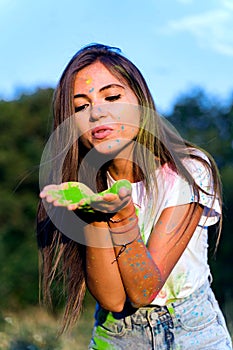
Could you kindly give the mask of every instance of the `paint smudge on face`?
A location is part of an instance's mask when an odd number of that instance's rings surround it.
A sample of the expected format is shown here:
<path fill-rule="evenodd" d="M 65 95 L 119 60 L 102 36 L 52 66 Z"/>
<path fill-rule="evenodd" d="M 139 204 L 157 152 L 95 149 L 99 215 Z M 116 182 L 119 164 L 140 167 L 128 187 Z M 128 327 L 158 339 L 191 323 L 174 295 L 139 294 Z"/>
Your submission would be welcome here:
<path fill-rule="evenodd" d="M 153 276 L 152 273 L 148 273 L 143 276 L 145 280 L 146 279 L 149 278 Z"/>
<path fill-rule="evenodd" d="M 86 84 L 90 84 L 92 82 L 92 78 L 87 78 L 86 80 Z"/>
<path fill-rule="evenodd" d="M 125 127 L 124 126 L 123 124 L 121 127 L 121 128 L 123 131 Z"/>
<path fill-rule="evenodd" d="M 93 86 L 89 91 L 89 93 L 93 92 L 94 90 Z"/>

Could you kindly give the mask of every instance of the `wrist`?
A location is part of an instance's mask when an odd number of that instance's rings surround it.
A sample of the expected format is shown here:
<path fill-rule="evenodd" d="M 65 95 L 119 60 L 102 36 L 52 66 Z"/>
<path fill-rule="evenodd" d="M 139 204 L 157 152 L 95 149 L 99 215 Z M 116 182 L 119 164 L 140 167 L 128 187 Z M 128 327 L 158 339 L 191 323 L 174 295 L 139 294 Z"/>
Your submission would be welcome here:
<path fill-rule="evenodd" d="M 130 202 L 122 209 L 113 216 L 109 218 L 107 222 L 112 239 L 113 245 L 116 246 L 120 246 L 128 243 L 129 242 L 134 240 L 140 233 L 139 234 L 138 219 L 133 202 L 130 199 Z"/>
<path fill-rule="evenodd" d="M 112 241 L 114 246 L 118 246 L 126 244 L 128 244 L 128 242 L 133 241 L 134 241 L 136 236 L 137 238 L 140 233 L 138 223 L 138 219 L 136 215 L 134 216 L 129 218 L 121 222 L 121 226 L 114 227 L 117 225 L 112 224 L 111 227 L 109 225 L 109 230 L 111 235 Z"/>
<path fill-rule="evenodd" d="M 134 205 L 131 199 L 130 201 L 125 207 L 121 209 L 116 213 L 107 219 L 107 220 L 109 227 L 117 228 L 115 227 L 121 227 L 128 224 L 132 219 L 132 218 L 136 217 L 136 213 Z"/>

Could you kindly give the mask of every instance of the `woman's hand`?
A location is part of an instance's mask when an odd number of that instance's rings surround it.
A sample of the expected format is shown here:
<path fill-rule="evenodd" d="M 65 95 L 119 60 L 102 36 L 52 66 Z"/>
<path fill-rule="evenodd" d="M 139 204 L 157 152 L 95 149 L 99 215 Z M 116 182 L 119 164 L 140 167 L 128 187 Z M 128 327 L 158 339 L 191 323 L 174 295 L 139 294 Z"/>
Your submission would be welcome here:
<path fill-rule="evenodd" d="M 86 213 L 90 212 L 91 213 L 100 212 L 105 213 L 114 213 L 125 207 L 129 203 L 131 199 L 131 184 L 126 180 L 119 180 L 109 189 L 99 193 L 95 193 L 88 187 L 82 183 L 76 182 L 69 182 L 63 183 L 59 185 L 49 185 L 44 188 L 40 193 L 40 197 L 55 206 L 67 207 L 68 210 L 78 210 L 82 211 Z"/>

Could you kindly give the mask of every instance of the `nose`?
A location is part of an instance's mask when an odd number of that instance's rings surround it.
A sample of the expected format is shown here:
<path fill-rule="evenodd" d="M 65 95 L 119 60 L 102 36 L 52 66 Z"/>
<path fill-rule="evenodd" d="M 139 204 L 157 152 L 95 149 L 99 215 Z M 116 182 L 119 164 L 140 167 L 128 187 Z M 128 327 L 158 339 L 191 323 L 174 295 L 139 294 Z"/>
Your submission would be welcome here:
<path fill-rule="evenodd" d="M 98 120 L 100 118 L 105 117 L 107 112 L 103 106 L 103 105 L 92 103 L 91 111 L 91 115 L 90 116 L 91 120 Z"/>

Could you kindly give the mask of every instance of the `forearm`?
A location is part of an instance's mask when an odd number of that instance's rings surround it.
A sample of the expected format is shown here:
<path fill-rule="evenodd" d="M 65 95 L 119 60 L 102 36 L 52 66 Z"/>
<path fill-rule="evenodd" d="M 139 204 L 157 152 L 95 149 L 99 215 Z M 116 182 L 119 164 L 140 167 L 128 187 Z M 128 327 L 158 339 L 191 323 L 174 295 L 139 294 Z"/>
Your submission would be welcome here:
<path fill-rule="evenodd" d="M 139 306 L 149 304 L 159 292 L 165 282 L 187 246 L 193 234 L 203 212 L 203 207 L 199 206 L 196 208 L 194 204 L 182 205 L 165 209 L 162 213 L 150 236 L 148 243 L 148 248 L 143 244 L 142 240 L 138 239 L 126 246 L 125 250 L 117 260 L 123 283 L 127 294 L 134 305 Z M 120 226 L 122 222 L 114 224 Z M 116 247 L 116 254 L 120 248 Z M 136 225 L 133 230 L 138 229 Z M 118 230 L 122 230 L 119 226 Z M 135 238 L 137 233 L 136 231 Z"/>
<path fill-rule="evenodd" d="M 150 304 L 151 302 L 156 296 L 162 287 L 165 281 L 162 279 L 160 271 L 151 257 L 149 252 L 140 237 L 134 242 L 126 247 L 125 251 L 121 255 L 117 261 L 123 282 L 126 292 L 133 306 L 138 307 Z M 119 251 L 119 248 L 115 248 L 116 256 Z"/>
<path fill-rule="evenodd" d="M 88 288 L 92 294 L 100 304 L 102 307 L 111 311 L 120 312 L 123 308 L 125 302 L 126 296 L 119 269 L 117 264 L 112 263 L 115 258 L 115 252 L 112 244 L 112 240 L 106 223 L 103 222 L 99 223 L 96 222 L 91 225 L 88 225 L 85 230 L 86 238 L 86 277 Z"/>
<path fill-rule="evenodd" d="M 138 222 L 132 202 L 127 209 L 126 208 L 117 214 L 117 219 L 111 220 L 109 221 L 109 225 L 112 238 L 114 244 L 116 257 L 114 263 L 118 265 L 127 296 L 128 296 L 132 304 L 136 307 L 149 304 L 155 297 L 164 284 L 164 280 L 162 280 L 160 271 L 143 242 L 139 231 Z"/>

